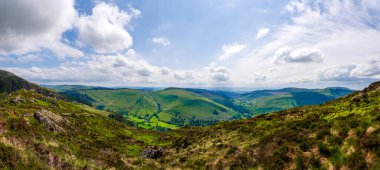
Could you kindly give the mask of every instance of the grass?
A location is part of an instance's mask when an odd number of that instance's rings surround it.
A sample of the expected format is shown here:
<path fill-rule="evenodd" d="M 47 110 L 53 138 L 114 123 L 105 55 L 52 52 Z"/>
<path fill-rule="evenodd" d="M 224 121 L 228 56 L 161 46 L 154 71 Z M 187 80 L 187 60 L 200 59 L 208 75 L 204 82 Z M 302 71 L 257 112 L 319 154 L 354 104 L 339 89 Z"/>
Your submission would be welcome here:
<path fill-rule="evenodd" d="M 189 126 L 166 132 L 160 132 L 135 128 L 110 117 L 103 111 L 94 111 L 82 105 L 39 94 L 34 91 L 21 90 L 3 97 L 0 101 L 0 169 L 140 169 L 286 169 L 295 168 L 326 169 L 330 167 L 336 169 L 378 169 L 380 158 L 380 83 L 375 83 L 364 90 L 325 104 L 312 106 L 306 106 L 258 116 L 252 118 L 218 123 L 212 126 L 196 127 Z M 54 116 L 49 119 L 65 131 L 59 132 L 46 128 L 52 123 L 38 121 L 33 114 L 42 111 L 48 112 Z M 146 128 L 154 128 L 161 123 L 159 117 L 151 116 L 147 119 L 132 115 L 133 119 L 140 122 Z M 141 152 L 147 148 L 162 148 L 164 155 L 156 159 L 141 158 Z M 198 95 L 185 92 L 180 92 L 189 99 Z M 178 98 L 172 96 L 170 100 L 178 102 Z M 205 106 L 198 103 L 199 107 Z"/>

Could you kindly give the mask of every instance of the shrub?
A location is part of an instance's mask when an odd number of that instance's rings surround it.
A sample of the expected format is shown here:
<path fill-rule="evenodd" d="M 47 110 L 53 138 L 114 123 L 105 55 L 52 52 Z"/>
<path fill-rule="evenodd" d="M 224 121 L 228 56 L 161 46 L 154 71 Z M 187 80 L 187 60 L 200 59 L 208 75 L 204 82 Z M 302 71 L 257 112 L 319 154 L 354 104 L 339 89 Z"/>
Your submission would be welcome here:
<path fill-rule="evenodd" d="M 318 148 L 318 149 L 320 153 L 326 156 L 330 156 L 331 152 L 327 145 L 321 142 L 317 144 Z"/>

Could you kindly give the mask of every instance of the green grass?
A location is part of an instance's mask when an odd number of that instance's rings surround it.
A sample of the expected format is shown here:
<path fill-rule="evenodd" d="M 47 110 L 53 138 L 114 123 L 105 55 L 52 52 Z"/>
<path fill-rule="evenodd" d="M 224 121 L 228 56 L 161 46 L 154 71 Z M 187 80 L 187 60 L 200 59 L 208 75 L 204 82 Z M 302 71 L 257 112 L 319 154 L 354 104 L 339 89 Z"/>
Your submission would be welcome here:
<path fill-rule="evenodd" d="M 218 123 L 212 126 L 200 127 L 185 127 L 166 132 L 160 132 L 132 127 L 109 117 L 104 111 L 94 111 L 86 106 L 43 95 L 32 91 L 20 90 L 9 95 L 5 95 L 0 101 L 0 169 L 287 169 L 291 168 L 310 169 L 326 169 L 330 167 L 334 169 L 378 169 L 380 160 L 380 82 L 371 85 L 364 90 L 330 102 L 320 105 L 300 107 L 263 115 L 256 116 L 252 118 Z M 49 113 L 47 117 L 57 126 L 61 127 L 64 131 L 56 132 L 46 127 L 53 124 L 46 122 L 39 122 L 33 114 L 38 112 Z M 141 154 L 147 147 L 163 149 L 163 156 L 156 159 L 142 158 Z M 140 126 L 153 127 L 161 122 L 159 118 L 153 116 L 143 121 Z M 186 92 L 181 94 L 189 98 L 195 97 Z M 139 116 L 133 117 L 140 122 Z"/>
<path fill-rule="evenodd" d="M 85 167 L 115 167 L 118 169 L 123 169 L 127 168 L 122 161 L 122 159 L 129 159 L 136 160 L 146 146 L 167 146 L 169 143 L 160 139 L 166 135 L 151 131 L 145 131 L 127 126 L 108 117 L 108 112 L 96 110 L 88 106 L 68 102 L 53 98 L 49 98 L 31 91 L 26 91 L 22 90 L 0 100 L 0 131 L 5 127 L 6 131 L 0 134 L 0 146 L 1 154 L 0 169 L 29 169 L 33 168 L 42 169 L 49 169 L 46 163 L 49 159 L 49 157 L 54 156 L 53 166 L 59 169 L 81 169 Z M 66 131 L 62 132 L 53 132 L 44 127 L 47 126 L 33 118 L 33 114 L 42 110 L 47 110 L 63 121 L 55 123 Z M 20 100 L 17 103 L 13 102 L 16 97 Z"/>

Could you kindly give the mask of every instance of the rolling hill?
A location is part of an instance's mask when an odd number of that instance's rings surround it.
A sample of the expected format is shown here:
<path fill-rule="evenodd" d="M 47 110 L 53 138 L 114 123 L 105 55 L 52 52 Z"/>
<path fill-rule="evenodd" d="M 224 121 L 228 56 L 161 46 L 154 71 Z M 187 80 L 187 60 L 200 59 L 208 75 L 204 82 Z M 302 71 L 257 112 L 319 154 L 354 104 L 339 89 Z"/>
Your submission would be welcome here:
<path fill-rule="evenodd" d="M 346 88 L 336 87 L 329 87 L 331 88 L 319 89 L 314 89 L 292 88 L 287 88 L 276 90 L 266 90 L 254 91 L 250 93 L 246 93 L 241 95 L 238 99 L 248 102 L 253 108 L 253 112 L 257 114 L 261 114 L 283 110 L 301 106 L 322 104 L 326 102 L 349 94 L 354 91 Z"/>
<path fill-rule="evenodd" d="M 348 94 L 354 91 L 344 88 L 307 89 L 295 88 L 288 88 L 276 90 L 268 90 L 254 91 L 250 93 L 241 94 L 232 92 L 201 89 L 183 88 L 170 88 L 152 91 L 121 88 L 116 89 L 84 86 L 47 86 L 57 90 L 77 101 L 97 108 L 97 109 L 115 112 L 124 116 L 138 127 L 149 129 L 165 130 L 172 129 L 188 125 L 197 126 L 210 125 L 218 122 L 252 117 L 256 115 L 307 105 L 320 104 Z"/>
<path fill-rule="evenodd" d="M 361 91 L 355 92 L 347 96 L 319 105 L 299 107 L 278 112 L 256 116 L 248 119 L 217 123 L 216 125 L 203 127 L 185 127 L 164 133 L 155 131 L 141 129 L 129 126 L 127 122 L 113 113 L 97 110 L 86 105 L 70 102 L 53 97 L 38 93 L 33 89 L 19 89 L 0 97 L 0 169 L 380 169 L 380 82 L 376 82 Z M 160 95 L 171 95 L 176 89 L 168 89 Z"/>
<path fill-rule="evenodd" d="M 220 103 L 219 102 L 185 89 L 171 88 L 155 91 L 144 91 L 132 89 L 112 89 L 88 87 L 74 88 L 77 86 L 71 86 L 70 88 L 61 86 L 57 89 L 71 89 L 69 90 L 63 90 L 63 94 L 64 94 L 79 102 L 90 105 L 98 109 L 110 111 L 123 115 L 129 120 L 135 123 L 136 126 L 147 129 L 155 129 L 159 130 L 174 129 L 187 125 L 207 125 L 222 121 L 241 118 L 240 114 L 232 109 Z M 226 98 L 223 100 L 230 100 Z"/>

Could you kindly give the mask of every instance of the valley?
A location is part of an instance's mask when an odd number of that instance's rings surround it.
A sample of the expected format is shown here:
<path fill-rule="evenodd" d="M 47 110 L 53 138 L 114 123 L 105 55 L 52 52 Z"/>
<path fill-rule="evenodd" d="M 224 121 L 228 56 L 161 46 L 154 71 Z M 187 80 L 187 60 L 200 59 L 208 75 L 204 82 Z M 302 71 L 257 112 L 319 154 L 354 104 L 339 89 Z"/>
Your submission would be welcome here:
<path fill-rule="evenodd" d="M 320 104 L 354 92 L 346 88 L 305 89 L 297 88 L 290 88 L 274 90 L 263 90 L 240 94 L 240 93 L 225 91 L 216 91 L 203 89 L 181 88 L 168 88 L 160 90 L 145 91 L 137 89 L 117 88 L 92 87 L 88 86 L 60 85 L 61 86 L 47 86 L 69 97 L 78 102 L 92 106 L 98 109 L 117 113 L 134 123 L 136 127 L 147 129 L 154 129 L 162 131 L 179 128 L 185 126 L 200 126 L 211 125 L 220 122 L 233 120 L 250 118 L 257 115 L 278 111 L 301 106 Z"/>

